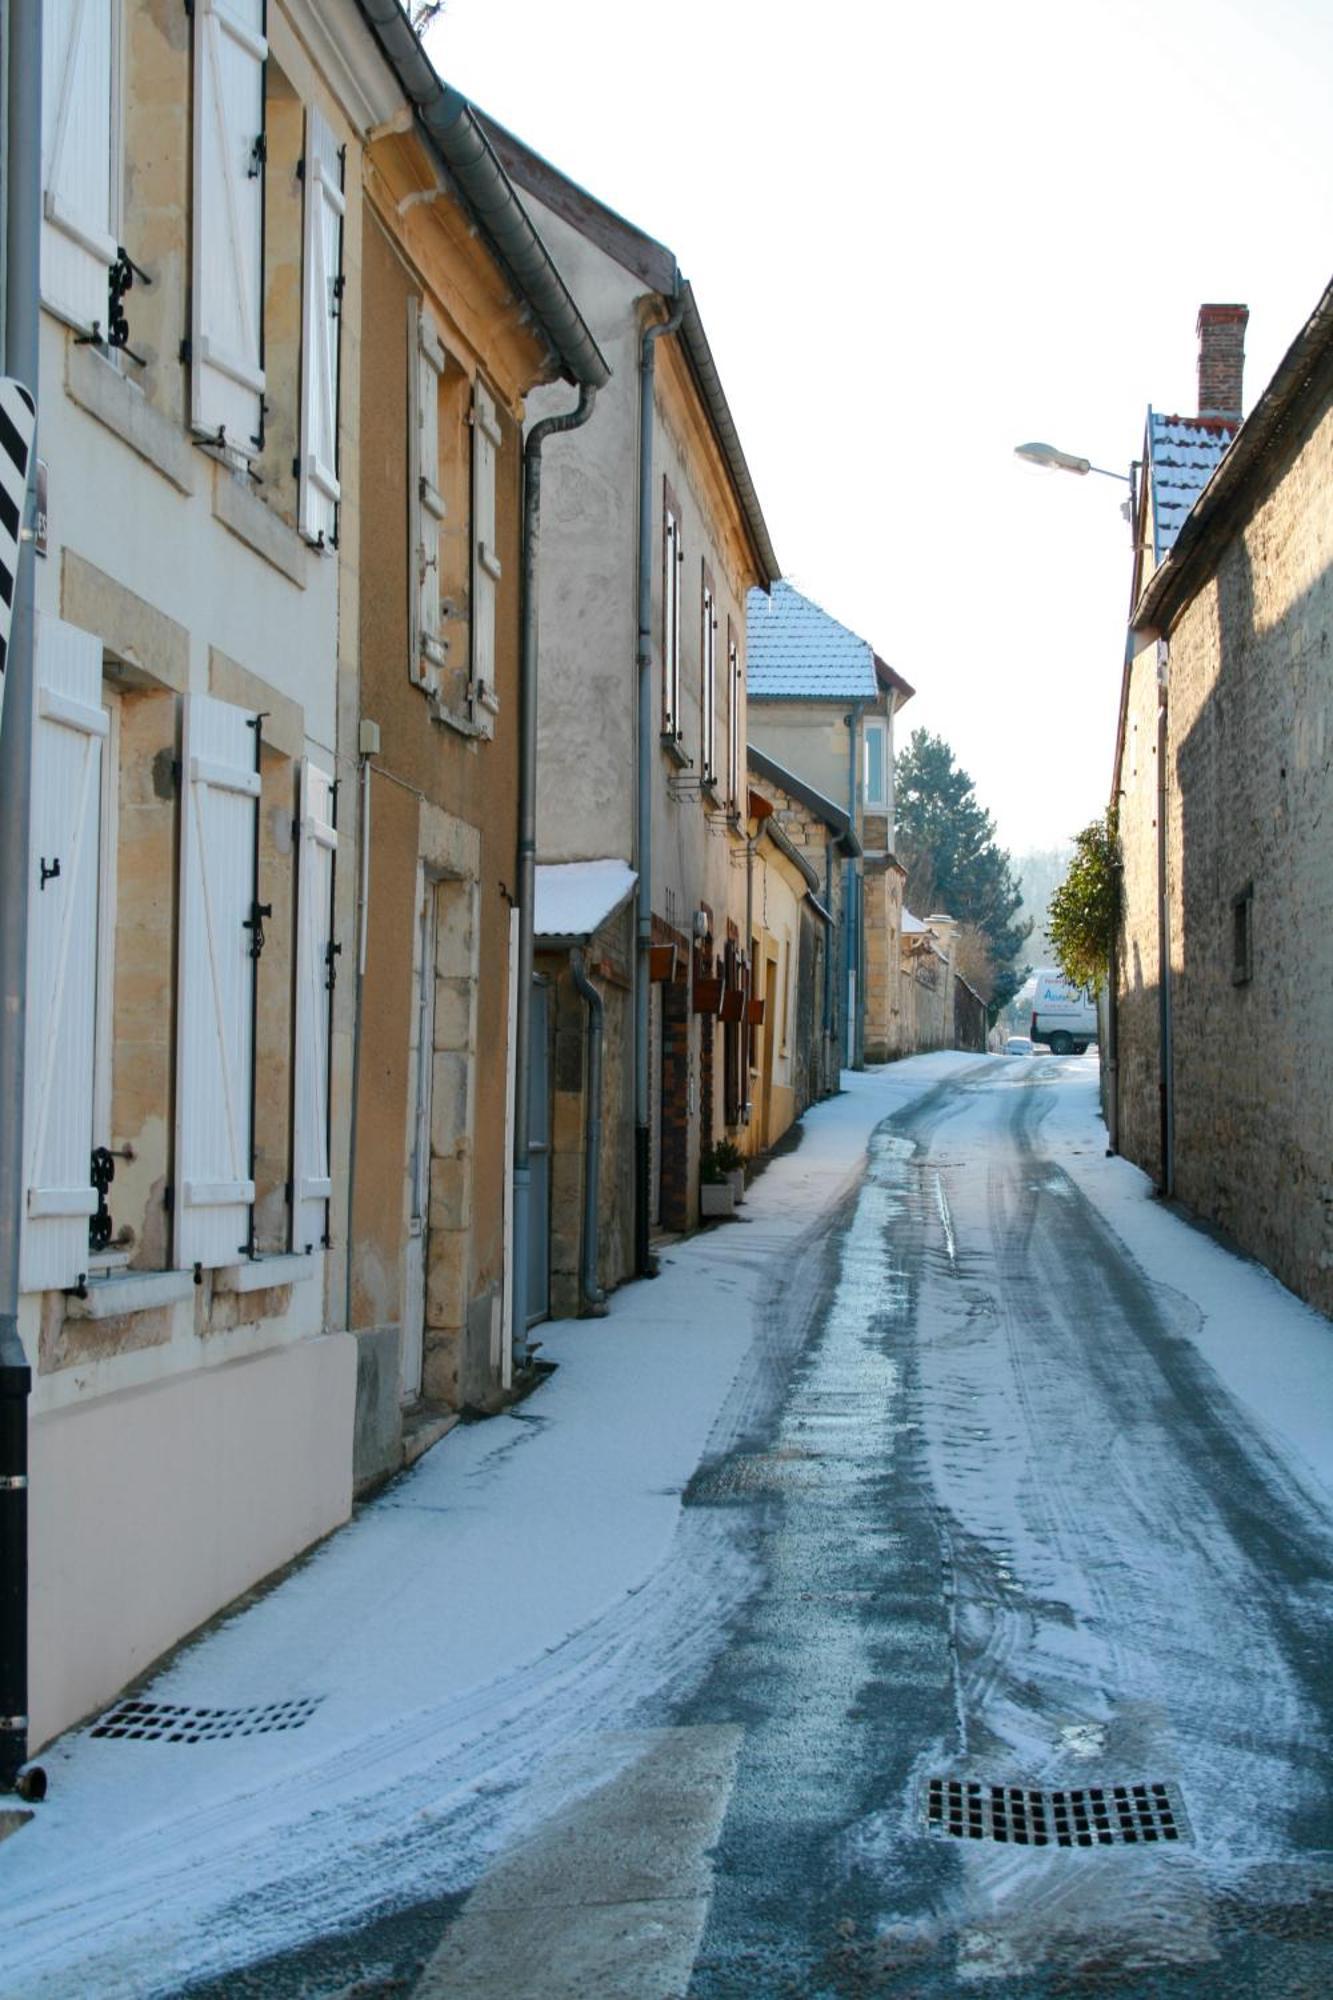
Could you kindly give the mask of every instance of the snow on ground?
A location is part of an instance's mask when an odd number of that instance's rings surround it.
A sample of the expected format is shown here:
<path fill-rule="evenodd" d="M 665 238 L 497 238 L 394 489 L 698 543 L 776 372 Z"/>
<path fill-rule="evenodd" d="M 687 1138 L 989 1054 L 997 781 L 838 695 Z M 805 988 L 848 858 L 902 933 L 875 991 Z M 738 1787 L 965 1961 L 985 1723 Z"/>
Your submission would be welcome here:
<path fill-rule="evenodd" d="M 671 1246 L 658 1279 L 621 1288 L 606 1319 L 547 1324 L 541 1338 L 559 1371 L 515 1412 L 455 1431 L 269 1595 L 186 1651 L 143 1692 L 154 1700 L 217 1708 L 317 1697 L 314 1718 L 296 1731 L 189 1745 L 71 1735 L 43 1754 L 52 1789 L 36 1820 L 0 1849 L 0 1893 L 9 1911 L 2 1989 L 7 2000 L 93 1990 L 106 1999 L 175 1993 L 185 1975 L 215 1974 L 354 1922 L 380 1907 L 464 1888 L 523 1825 L 523 1789 L 552 1752 L 585 1730 L 618 1727 L 644 1697 L 673 1693 L 702 1671 L 725 1611 L 754 1579 L 725 1522 L 681 1509 L 680 1495 L 743 1374 L 759 1306 L 779 1264 L 857 1181 L 874 1125 L 978 1059 L 945 1052 L 844 1080 L 845 1093 L 808 1113 L 798 1148 L 772 1162 L 746 1199 L 743 1221 Z"/>
<path fill-rule="evenodd" d="M 1070 1082 L 1058 1092 L 1042 1127 L 1042 1144 L 1095 1205 L 1155 1285 L 1175 1289 L 1198 1310 L 1189 1334 L 1227 1389 L 1268 1432 L 1284 1457 L 1295 1451 L 1327 1500 L 1333 1493 L 1333 1333 L 1327 1318 L 1295 1297 L 1261 1265 L 1230 1252 L 1203 1230 L 1186 1227 L 1172 1208 L 1156 1199 L 1147 1176 L 1125 1159 L 1105 1159 L 1106 1132 L 1097 1109 L 1097 1058 L 1090 1055 L 1065 1065 Z"/>
<path fill-rule="evenodd" d="M 1 1988 L 6 2000 L 64 2000 L 73 1992 L 147 2000 L 398 1906 L 470 1887 L 502 1847 L 561 1805 L 562 1753 L 663 1711 L 700 1681 L 733 1609 L 757 1581 L 752 1553 L 728 1509 L 682 1508 L 680 1494 L 703 1455 L 725 1451 L 773 1385 L 761 1352 L 774 1289 L 797 1281 L 802 1240 L 823 1228 L 864 1174 L 869 1137 L 884 1118 L 915 1106 L 937 1083 L 970 1073 L 1041 1093 L 1040 1147 L 1054 1185 L 1067 1174 L 1129 1248 L 1152 1287 L 1181 1298 L 1180 1325 L 1282 1455 L 1298 1454 L 1313 1490 L 1333 1491 L 1333 1347 L 1327 1321 L 1161 1206 L 1135 1168 L 1105 1158 L 1093 1059 L 1063 1063 L 941 1054 L 846 1078 L 844 1094 L 808 1114 L 800 1141 L 753 1185 L 739 1221 L 669 1247 L 660 1279 L 616 1292 L 608 1319 L 546 1325 L 543 1351 L 559 1371 L 514 1413 L 456 1431 L 266 1597 L 182 1653 L 145 1693 L 185 1705 L 238 1707 L 308 1696 L 319 1704 L 302 1729 L 193 1745 L 68 1737 L 44 1754 L 52 1794 L 31 1824 L 0 1848 L 0 1897 L 8 1911 Z M 970 1477 L 966 1456 L 1001 1464 L 1008 1407 L 998 1391 L 971 1441 L 948 1417 L 947 1352 L 930 1360 L 942 1424 L 931 1450 L 955 1454 L 939 1471 L 981 1544 L 1038 1583 L 1047 1564 L 1052 1597 L 1078 1605 L 1080 1584 L 1057 1536 L 1024 1540 L 1018 1496 Z M 944 1152 L 901 1221 L 940 1246 L 930 1295 L 973 1254 L 984 1199 Z M 1054 1684 L 1082 1679 L 1099 1620 L 1088 1605 L 1072 1626 L 1038 1627 L 1033 1640 Z M 868 1189 L 893 1234 L 901 1140 L 878 1137 Z M 1001 1735 L 1023 1733 L 1000 1674 L 983 1704 Z M 940 1132 L 965 1111 L 966 1092 L 945 1102 Z M 1073 1714 L 1094 1748 L 1105 1718 Z M 932 1338 L 968 1333 L 946 1313 Z M 971 1610 L 961 1549 L 959 1617 Z"/>

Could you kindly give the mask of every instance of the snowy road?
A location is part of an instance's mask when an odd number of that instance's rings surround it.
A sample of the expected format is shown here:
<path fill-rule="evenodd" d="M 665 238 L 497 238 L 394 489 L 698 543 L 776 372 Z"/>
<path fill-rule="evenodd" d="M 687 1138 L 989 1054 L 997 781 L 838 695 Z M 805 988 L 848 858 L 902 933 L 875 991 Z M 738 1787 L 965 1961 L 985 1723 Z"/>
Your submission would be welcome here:
<path fill-rule="evenodd" d="M 519 1413 L 456 1434 L 268 1598 L 185 1654 L 152 1691 L 160 1700 L 220 1704 L 311 1697 L 312 1720 L 288 1735 L 197 1746 L 71 1738 L 48 1757 L 53 1796 L 36 1823 L 0 1848 L 4 1997 L 418 1994 L 418 2000 L 900 1995 L 1312 1995 L 1333 1992 L 1333 1677 L 1327 1664 L 1333 1553 L 1333 1328 L 1150 1199 L 1141 1175 L 1105 1157 L 1091 1062 L 940 1057 L 856 1078 L 750 1192 L 745 1220 L 676 1247 L 659 1281 L 618 1293 L 610 1321 L 549 1330 L 559 1372 Z M 1179 1840 L 1057 1844 L 1055 1803 L 1135 1784 L 1167 1787 Z M 1050 1843 L 947 1837 L 926 1821 L 930 1782 L 1024 1789 Z"/>

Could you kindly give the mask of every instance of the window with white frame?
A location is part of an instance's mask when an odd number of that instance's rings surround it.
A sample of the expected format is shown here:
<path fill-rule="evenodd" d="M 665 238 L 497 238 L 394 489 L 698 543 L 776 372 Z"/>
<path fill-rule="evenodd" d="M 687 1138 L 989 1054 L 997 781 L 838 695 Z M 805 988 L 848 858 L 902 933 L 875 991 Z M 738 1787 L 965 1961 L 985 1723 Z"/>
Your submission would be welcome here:
<path fill-rule="evenodd" d="M 26 1082 L 22 1287 L 28 1291 L 72 1288 L 89 1274 L 231 1264 L 255 1250 L 311 1249 L 327 1241 L 329 1015 L 336 950 L 332 942 L 333 782 L 309 760 L 298 767 L 275 747 L 265 752 L 257 714 L 205 695 L 180 698 L 143 672 L 105 657 L 98 637 L 44 616 L 37 621 L 28 974 L 33 1026 Z M 297 851 L 285 833 L 299 804 Z"/>
<path fill-rule="evenodd" d="M 497 458 L 503 440 L 494 397 L 479 380 L 473 390 L 472 427 L 471 677 L 468 693 L 473 718 L 489 731 L 491 718 L 498 712 L 495 647 L 497 586 L 503 572 L 497 546 Z"/>
<path fill-rule="evenodd" d="M 265 69 L 267 53 L 265 0 L 193 0 L 193 223 L 191 365 L 191 425 L 197 437 L 214 444 L 238 465 L 248 463 L 264 449 L 265 381 L 263 341 L 263 228 L 266 154 Z"/>
<path fill-rule="evenodd" d="M 888 730 L 886 721 L 879 718 L 867 718 L 863 725 L 863 805 L 867 811 L 887 813 L 889 801 L 888 780 Z"/>
<path fill-rule="evenodd" d="M 114 0 L 44 0 L 43 19 L 41 294 L 48 309 L 83 333 L 107 334 L 110 272 L 118 257 L 118 174 L 113 168 L 118 145 L 118 94 L 115 87 L 118 58 L 119 9 Z"/>
<path fill-rule="evenodd" d="M 679 507 L 670 485 L 663 479 L 662 602 L 662 643 L 663 665 L 662 700 L 662 733 L 677 742 L 682 734 L 680 710 L 680 621 L 681 603 L 680 572 L 684 559 L 681 538 L 681 520 Z"/>
<path fill-rule="evenodd" d="M 306 107 L 303 188 L 301 439 L 299 457 L 299 524 L 302 535 L 317 546 L 336 546 L 339 507 L 338 442 L 345 154 L 327 120 L 315 107 Z"/>
<path fill-rule="evenodd" d="M 439 413 L 441 379 L 446 369 L 446 356 L 433 315 L 424 303 L 414 301 L 411 309 L 410 414 L 411 620 L 412 642 L 409 672 L 413 680 L 428 693 L 436 693 L 448 652 L 442 629 L 440 578 L 441 534 L 446 510 L 440 487 Z"/>
<path fill-rule="evenodd" d="M 727 797 L 733 811 L 739 811 L 742 803 L 741 793 L 742 775 L 745 768 L 743 753 L 743 700 L 742 675 L 739 640 L 735 624 L 729 616 L 727 649 L 728 768 Z"/>
<path fill-rule="evenodd" d="M 704 785 L 712 785 L 716 779 L 717 643 L 718 623 L 714 582 L 708 564 L 703 562 L 701 574 L 701 616 L 700 639 L 701 679 L 700 695 L 701 711 L 701 777 Z"/>

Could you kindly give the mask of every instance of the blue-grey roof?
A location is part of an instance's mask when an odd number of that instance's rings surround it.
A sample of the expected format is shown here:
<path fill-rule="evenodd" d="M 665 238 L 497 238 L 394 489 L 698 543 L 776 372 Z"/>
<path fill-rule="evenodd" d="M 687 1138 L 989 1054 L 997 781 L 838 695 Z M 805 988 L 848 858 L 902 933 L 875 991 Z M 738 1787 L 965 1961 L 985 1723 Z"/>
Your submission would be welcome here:
<path fill-rule="evenodd" d="M 880 691 L 873 648 L 788 583 L 778 579 L 769 594 L 757 588 L 748 592 L 746 684 L 751 699 L 876 699 Z"/>
<path fill-rule="evenodd" d="M 1239 427 L 1237 422 L 1219 418 L 1188 418 L 1161 414 L 1148 410 L 1148 433 L 1155 563 L 1160 564 L 1173 546 L 1177 535 L 1198 496 L 1208 482 Z"/>

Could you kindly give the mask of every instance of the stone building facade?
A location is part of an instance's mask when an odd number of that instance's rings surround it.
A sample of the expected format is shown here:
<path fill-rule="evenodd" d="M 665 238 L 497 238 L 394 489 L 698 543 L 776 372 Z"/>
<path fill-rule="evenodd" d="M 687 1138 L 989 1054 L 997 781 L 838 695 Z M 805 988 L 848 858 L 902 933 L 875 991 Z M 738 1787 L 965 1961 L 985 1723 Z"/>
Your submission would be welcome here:
<path fill-rule="evenodd" d="M 1126 881 L 1117 1020 L 1121 1149 L 1317 1307 L 1333 1312 L 1333 873 L 1333 764 L 1328 743 L 1333 694 L 1333 287 L 1321 301 L 1179 528 L 1167 556 L 1143 582 L 1133 620 L 1138 659 L 1156 687 L 1127 689 L 1117 760 Z M 1150 865 L 1148 818 L 1164 794 L 1166 984 L 1151 1007 L 1134 1004 L 1138 968 L 1161 977 L 1162 957 L 1150 955 L 1158 874 Z M 1156 692 L 1164 770 L 1160 795 L 1149 755 L 1134 753 L 1134 720 L 1144 723 Z M 1236 317 L 1224 322 L 1233 342 L 1230 396 L 1239 412 Z M 1149 1078 L 1160 1076 L 1164 1112 L 1154 1134 Z"/>

